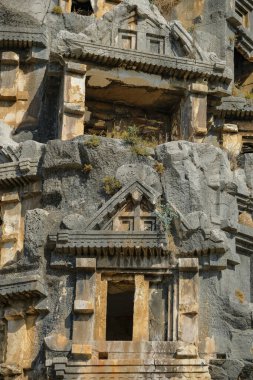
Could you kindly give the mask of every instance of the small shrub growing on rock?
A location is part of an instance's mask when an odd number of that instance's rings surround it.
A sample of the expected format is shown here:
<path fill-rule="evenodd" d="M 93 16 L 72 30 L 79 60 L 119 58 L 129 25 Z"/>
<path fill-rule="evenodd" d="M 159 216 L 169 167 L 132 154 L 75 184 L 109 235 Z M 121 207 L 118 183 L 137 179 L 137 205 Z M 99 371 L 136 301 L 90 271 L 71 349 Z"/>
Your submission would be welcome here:
<path fill-rule="evenodd" d="M 163 163 L 157 162 L 156 162 L 154 166 L 154 168 L 158 174 L 163 174 L 165 170 Z"/>
<path fill-rule="evenodd" d="M 148 150 L 145 146 L 141 145 L 133 145 L 132 148 L 132 152 L 138 154 L 136 155 L 144 156 L 148 156 L 149 154 Z"/>
<path fill-rule="evenodd" d="M 62 6 L 54 6 L 52 10 L 52 13 L 57 14 L 58 14 L 58 15 L 63 13 L 63 11 L 61 7 Z"/>
<path fill-rule="evenodd" d="M 86 145 L 90 148 L 95 148 L 99 146 L 101 141 L 100 140 L 98 136 L 94 135 L 92 135 L 89 140 L 85 142 L 85 146 Z"/>
<path fill-rule="evenodd" d="M 85 164 L 83 168 L 83 171 L 86 173 L 90 173 L 92 171 L 93 167 L 91 164 Z"/>
<path fill-rule="evenodd" d="M 241 290 L 237 289 L 235 292 L 235 295 L 237 299 L 238 299 L 240 303 L 244 303 L 245 299 L 245 295 L 244 294 Z"/>
<path fill-rule="evenodd" d="M 122 186 L 119 180 L 118 181 L 115 177 L 109 176 L 107 176 L 103 178 L 103 189 L 107 195 L 112 195 L 116 193 Z"/>
<path fill-rule="evenodd" d="M 139 129 L 135 126 L 129 126 L 127 129 L 126 134 L 125 132 L 124 140 L 127 144 L 134 145 L 139 144 L 141 139 L 139 135 Z"/>
<path fill-rule="evenodd" d="M 160 206 L 155 212 L 161 227 L 163 231 L 169 233 L 171 228 L 171 225 L 174 219 L 178 217 L 178 214 L 168 202 L 167 204 L 161 205 Z"/>

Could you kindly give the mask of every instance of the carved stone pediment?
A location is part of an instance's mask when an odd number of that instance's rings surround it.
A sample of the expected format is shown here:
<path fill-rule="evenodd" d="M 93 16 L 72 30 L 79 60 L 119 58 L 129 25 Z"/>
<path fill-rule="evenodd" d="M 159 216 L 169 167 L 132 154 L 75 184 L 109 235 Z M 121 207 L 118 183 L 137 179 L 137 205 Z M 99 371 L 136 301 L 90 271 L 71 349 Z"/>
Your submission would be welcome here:
<path fill-rule="evenodd" d="M 133 251 L 140 253 L 148 253 L 150 249 L 158 252 L 167 251 L 167 241 L 164 232 L 160 231 L 159 224 L 155 210 L 156 203 L 158 202 L 160 195 L 156 190 L 141 182 L 136 180 L 131 182 L 120 190 L 98 210 L 82 231 L 78 230 L 76 231 L 62 230 L 56 235 L 50 235 L 49 240 L 51 244 L 56 246 L 56 250 L 63 250 L 70 253 L 78 253 L 78 251 L 94 253 L 101 249 L 107 252 L 114 253 L 119 249 L 129 253 Z"/>
<path fill-rule="evenodd" d="M 218 58 L 215 53 L 205 52 L 200 47 L 193 39 L 192 35 L 183 27 L 179 21 L 167 22 L 160 13 L 156 7 L 132 4 L 131 0 L 125 0 L 109 12 L 105 14 L 103 18 L 99 20 L 95 20 L 84 29 L 83 33 L 78 34 L 70 33 L 65 31 L 58 34 L 58 38 L 55 45 L 55 52 L 64 56 L 101 62 L 101 58 L 104 65 L 112 65 L 119 64 L 121 68 L 126 64 L 128 69 L 138 70 L 146 72 L 162 73 L 164 70 L 160 67 L 165 64 L 166 68 L 173 66 L 176 70 L 180 69 L 180 65 L 182 62 L 184 71 L 192 71 L 200 73 L 203 69 L 203 64 L 211 67 L 205 67 L 205 74 L 209 69 L 219 75 L 224 73 L 226 67 L 226 63 Z M 230 77 L 230 72 L 225 74 Z M 140 67 L 140 63 L 145 64 Z M 162 61 L 166 59 L 166 63 Z M 133 60 L 134 64 L 130 64 Z"/>
<path fill-rule="evenodd" d="M 152 215 L 156 204 L 159 198 L 160 194 L 155 190 L 149 186 L 139 181 L 134 180 L 125 186 L 116 193 L 113 197 L 100 208 L 94 216 L 88 223 L 85 227 L 85 230 L 94 230 L 101 229 L 99 230 L 107 229 L 105 230 L 111 229 L 115 231 L 120 230 L 115 226 L 109 227 L 111 222 L 125 213 L 132 214 L 134 213 L 135 205 L 138 204 L 138 205 L 142 204 L 143 212 Z M 146 207 L 146 211 L 144 210 Z"/>

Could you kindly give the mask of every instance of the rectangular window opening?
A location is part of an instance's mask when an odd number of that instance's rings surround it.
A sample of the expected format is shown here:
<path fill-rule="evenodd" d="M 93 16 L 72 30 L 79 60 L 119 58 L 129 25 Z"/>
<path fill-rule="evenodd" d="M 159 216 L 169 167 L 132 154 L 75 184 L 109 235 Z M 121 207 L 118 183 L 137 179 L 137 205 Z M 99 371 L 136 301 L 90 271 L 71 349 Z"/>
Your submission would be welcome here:
<path fill-rule="evenodd" d="M 133 49 L 133 44 L 132 37 L 130 36 L 122 36 L 122 47 L 125 49 Z"/>
<path fill-rule="evenodd" d="M 91 16 L 89 15 L 93 14 L 93 9 L 91 3 L 91 1 L 76 0 L 72 0 L 71 12 L 86 16 Z"/>
<path fill-rule="evenodd" d="M 135 287 L 133 282 L 129 281 L 108 281 L 107 304 L 106 329 L 106 341 L 131 341 L 133 334 L 133 321 L 134 303 L 134 299 Z"/>
<path fill-rule="evenodd" d="M 156 40 L 150 40 L 150 49 L 151 53 L 158 54 L 160 54 L 161 53 L 160 48 L 160 41 Z"/>

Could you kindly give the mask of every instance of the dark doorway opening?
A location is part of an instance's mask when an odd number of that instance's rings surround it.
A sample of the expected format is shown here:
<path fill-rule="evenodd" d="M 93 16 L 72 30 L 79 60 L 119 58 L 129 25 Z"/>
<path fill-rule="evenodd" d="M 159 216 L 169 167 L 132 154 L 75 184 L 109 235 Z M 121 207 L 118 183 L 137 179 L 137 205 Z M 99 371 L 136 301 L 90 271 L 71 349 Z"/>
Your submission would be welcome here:
<path fill-rule="evenodd" d="M 108 282 L 107 305 L 106 333 L 106 341 L 131 341 L 133 334 L 133 323 L 134 301 L 134 294 L 135 290 L 133 282 L 122 281 L 116 282 L 112 281 Z"/>
<path fill-rule="evenodd" d="M 72 0 L 72 4 L 71 11 L 72 12 L 82 15 L 89 16 L 92 14 L 93 14 L 93 9 L 90 1 L 88 0 Z"/>

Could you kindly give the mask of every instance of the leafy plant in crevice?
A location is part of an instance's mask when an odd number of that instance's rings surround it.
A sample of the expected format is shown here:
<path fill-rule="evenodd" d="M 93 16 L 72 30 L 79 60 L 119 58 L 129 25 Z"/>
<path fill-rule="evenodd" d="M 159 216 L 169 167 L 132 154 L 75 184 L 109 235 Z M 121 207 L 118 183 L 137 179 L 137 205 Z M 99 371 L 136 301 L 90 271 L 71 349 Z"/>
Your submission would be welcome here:
<path fill-rule="evenodd" d="M 132 146 L 132 152 L 140 156 L 149 156 L 149 153 L 146 147 L 141 145 L 136 145 Z"/>
<path fill-rule="evenodd" d="M 138 155 L 150 155 L 150 150 L 147 148 L 154 148 L 159 145 L 159 141 L 157 137 L 152 134 L 147 135 L 149 136 L 144 136 L 141 131 L 141 126 L 139 127 L 134 124 L 130 125 L 124 130 L 125 126 L 120 123 L 111 130 L 106 132 L 106 137 L 112 138 L 119 139 L 123 140 L 124 144 L 131 146 L 132 152 Z"/>
<path fill-rule="evenodd" d="M 88 174 L 89 173 L 93 170 L 93 166 L 90 164 L 85 164 L 83 168 L 83 171 Z"/>
<path fill-rule="evenodd" d="M 102 183 L 103 181 L 103 188 L 104 192 L 108 195 L 112 195 L 116 193 L 122 186 L 121 182 L 114 177 L 110 176 L 106 176 L 105 178 L 104 176 Z"/>
<path fill-rule="evenodd" d="M 138 144 L 141 142 L 141 138 L 139 134 L 139 129 L 134 125 L 128 127 L 125 133 L 124 140 L 125 143 L 133 146 Z"/>
<path fill-rule="evenodd" d="M 165 169 L 165 167 L 164 167 L 163 163 L 157 161 L 154 165 L 153 167 L 156 171 L 159 175 L 160 173 L 160 175 L 164 173 Z"/>
<path fill-rule="evenodd" d="M 161 204 L 159 208 L 155 211 L 155 213 L 159 222 L 163 232 L 170 233 L 171 227 L 171 225 L 174 219 L 178 217 L 178 213 L 174 210 L 174 208 L 168 203 L 164 204 Z"/>
<path fill-rule="evenodd" d="M 140 156 L 146 156 L 150 155 L 148 148 L 153 148 L 158 145 L 158 141 L 153 140 L 155 139 L 150 139 L 148 140 L 144 138 L 140 135 L 140 131 L 139 128 L 134 125 L 128 127 L 123 136 L 123 139 L 126 144 L 131 146 L 131 148 L 132 152 Z"/>
<path fill-rule="evenodd" d="M 90 148 L 95 148 L 99 146 L 101 141 L 99 137 L 95 135 L 92 135 L 89 140 L 85 141 L 85 145 L 89 147 Z"/>
<path fill-rule="evenodd" d="M 61 7 L 62 6 L 57 6 L 57 5 L 53 7 L 52 12 L 52 13 L 57 14 L 59 15 L 63 13 L 63 11 Z"/>

